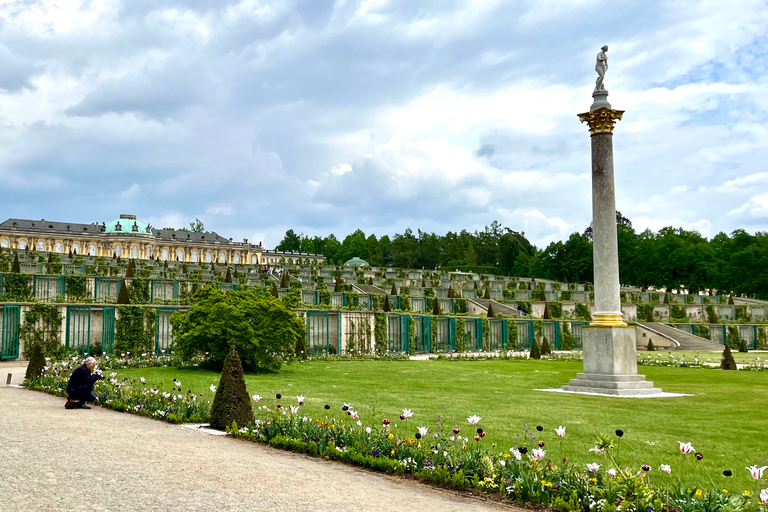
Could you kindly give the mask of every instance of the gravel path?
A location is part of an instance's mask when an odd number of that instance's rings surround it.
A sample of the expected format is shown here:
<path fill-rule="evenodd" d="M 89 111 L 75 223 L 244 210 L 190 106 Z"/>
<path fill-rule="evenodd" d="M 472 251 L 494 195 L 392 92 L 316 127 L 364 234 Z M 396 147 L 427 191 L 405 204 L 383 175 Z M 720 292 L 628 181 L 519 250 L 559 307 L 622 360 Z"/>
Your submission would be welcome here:
<path fill-rule="evenodd" d="M 136 416 L 95 407 L 91 410 L 64 410 L 63 399 L 45 394 L 6 386 L 5 379 L 10 367 L 3 364 L 0 388 L 0 511 L 108 510 L 115 511 L 215 511 L 380 511 L 384 510 L 497 511 L 511 508 L 439 491 L 416 483 L 339 464 L 272 449 L 266 446 L 203 433 Z"/>

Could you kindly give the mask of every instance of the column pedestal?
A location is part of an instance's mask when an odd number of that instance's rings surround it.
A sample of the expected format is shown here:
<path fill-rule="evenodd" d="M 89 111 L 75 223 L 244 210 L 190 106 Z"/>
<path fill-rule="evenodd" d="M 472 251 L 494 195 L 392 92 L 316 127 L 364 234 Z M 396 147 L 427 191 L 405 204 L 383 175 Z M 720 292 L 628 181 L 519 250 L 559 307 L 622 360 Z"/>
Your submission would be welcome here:
<path fill-rule="evenodd" d="M 584 327 L 582 331 L 582 341 L 584 360 L 584 373 L 578 373 L 576 379 L 572 379 L 562 389 L 566 391 L 618 396 L 653 395 L 662 393 L 661 389 L 654 387 L 652 382 L 645 380 L 645 376 L 637 374 L 636 345 L 635 327 L 613 326 L 611 327 Z"/>

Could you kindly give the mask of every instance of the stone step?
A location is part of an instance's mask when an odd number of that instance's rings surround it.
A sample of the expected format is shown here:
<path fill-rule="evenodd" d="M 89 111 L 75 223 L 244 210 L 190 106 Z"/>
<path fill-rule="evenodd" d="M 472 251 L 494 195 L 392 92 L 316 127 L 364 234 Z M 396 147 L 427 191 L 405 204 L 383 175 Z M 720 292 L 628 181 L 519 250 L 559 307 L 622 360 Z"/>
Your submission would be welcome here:
<path fill-rule="evenodd" d="M 722 351 L 722 346 L 719 344 L 698 336 L 696 336 L 666 324 L 655 322 L 637 322 L 638 326 L 645 328 L 679 344 L 676 350 L 695 350 L 718 351 Z"/>

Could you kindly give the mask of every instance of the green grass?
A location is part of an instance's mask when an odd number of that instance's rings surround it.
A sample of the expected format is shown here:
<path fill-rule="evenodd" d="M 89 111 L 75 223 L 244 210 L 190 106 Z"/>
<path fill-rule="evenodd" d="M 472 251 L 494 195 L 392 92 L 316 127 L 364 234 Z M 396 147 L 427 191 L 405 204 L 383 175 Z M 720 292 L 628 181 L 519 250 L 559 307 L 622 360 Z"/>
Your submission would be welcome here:
<path fill-rule="evenodd" d="M 598 433 L 613 434 L 617 428 L 626 432 L 621 442 L 621 463 L 635 468 L 644 463 L 652 466 L 651 478 L 660 479 L 659 463 L 671 463 L 675 480 L 683 473 L 689 485 L 710 486 L 706 471 L 718 487 L 739 491 L 756 488 L 744 466 L 765 465 L 768 449 L 765 439 L 768 398 L 768 375 L 764 372 L 726 372 L 710 369 L 640 366 L 640 371 L 665 391 L 694 394 L 690 397 L 646 399 L 610 398 L 534 391 L 538 388 L 559 388 L 583 368 L 581 362 L 517 360 L 492 361 L 355 361 L 302 363 L 287 366 L 278 374 L 246 375 L 248 392 L 266 397 L 262 404 L 273 405 L 275 392 L 283 394 L 282 405 L 296 404 L 296 395 L 306 396 L 302 413 L 312 418 L 345 418 L 341 402 L 351 402 L 364 423 L 378 427 L 382 418 L 388 418 L 406 432 L 440 421 L 446 427 L 460 426 L 463 435 L 472 438 L 475 433 L 465 419 L 477 413 L 487 434 L 483 442 L 504 450 L 519 443 L 531 447 L 524 431 L 526 422 L 536 441 L 544 440 L 552 461 L 565 457 L 577 463 L 598 462 L 611 468 L 607 459 L 589 452 Z M 170 391 L 173 377 L 182 381 L 184 387 L 211 398 L 210 385 L 218 383 L 218 374 L 197 369 L 151 368 L 118 371 L 119 378 L 144 376 L 150 384 Z M 705 458 L 699 462 L 679 452 L 677 441 L 690 442 Z M 553 430 L 560 425 L 568 427 L 562 451 Z M 413 409 L 414 417 L 405 423 L 397 419 L 403 408 Z M 721 473 L 730 468 L 735 476 L 726 480 Z M 535 431 L 537 424 L 545 427 L 542 435 Z M 333 406 L 329 412 L 323 409 L 325 403 Z"/>

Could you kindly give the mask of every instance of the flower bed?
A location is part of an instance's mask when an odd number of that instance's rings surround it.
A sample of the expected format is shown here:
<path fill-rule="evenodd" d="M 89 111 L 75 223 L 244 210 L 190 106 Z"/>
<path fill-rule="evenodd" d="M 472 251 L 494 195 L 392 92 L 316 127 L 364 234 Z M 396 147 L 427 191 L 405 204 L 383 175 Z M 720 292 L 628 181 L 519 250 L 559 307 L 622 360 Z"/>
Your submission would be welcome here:
<path fill-rule="evenodd" d="M 562 510 L 607 511 L 627 510 L 648 512 L 737 511 L 768 511 L 768 489 L 762 489 L 759 482 L 768 466 L 747 468 L 756 484 L 754 489 L 731 493 L 727 488 L 731 471 L 727 470 L 699 487 L 686 487 L 679 481 L 685 470 L 704 457 L 689 443 L 680 443 L 678 459 L 655 468 L 643 463 L 638 470 L 622 464 L 620 446 L 624 433 L 619 429 L 612 435 L 598 434 L 593 449 L 595 461 L 582 466 L 568 462 L 566 428 L 561 426 L 550 431 L 540 426 L 529 428 L 525 425 L 523 440 L 509 449 L 500 449 L 481 426 L 482 418 L 475 414 L 458 423 L 438 413 L 433 421 L 415 420 L 412 411 L 405 409 L 398 419 L 383 418 L 372 423 L 364 422 L 351 404 L 344 403 L 338 417 L 313 418 L 302 415 L 301 409 L 305 396 L 296 397 L 298 405 L 283 406 L 281 394 L 276 397 L 273 406 L 263 405 L 260 395 L 254 395 L 259 418 L 253 424 L 241 427 L 234 425 L 226 431 L 233 437 L 269 444 L 274 447 L 345 462 L 387 473 L 406 475 L 441 486 L 483 493 L 493 493 L 511 500 L 554 507 Z M 324 407 L 330 416 L 331 405 Z"/>
<path fill-rule="evenodd" d="M 210 416 L 211 401 L 205 400 L 205 395 L 183 391 L 182 382 L 173 380 L 172 392 L 162 391 L 156 387 L 149 386 L 144 378 L 116 380 L 116 374 L 112 373 L 96 383 L 93 394 L 98 398 L 100 406 L 122 412 L 128 412 L 174 423 L 192 422 L 197 423 L 207 422 Z M 66 397 L 66 386 L 71 373 L 79 365 L 74 359 L 49 363 L 40 378 L 24 382 L 25 387 L 42 391 L 59 396 Z"/>

